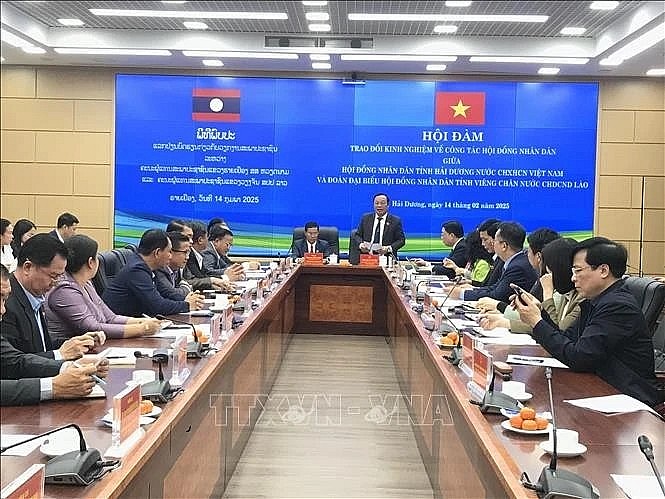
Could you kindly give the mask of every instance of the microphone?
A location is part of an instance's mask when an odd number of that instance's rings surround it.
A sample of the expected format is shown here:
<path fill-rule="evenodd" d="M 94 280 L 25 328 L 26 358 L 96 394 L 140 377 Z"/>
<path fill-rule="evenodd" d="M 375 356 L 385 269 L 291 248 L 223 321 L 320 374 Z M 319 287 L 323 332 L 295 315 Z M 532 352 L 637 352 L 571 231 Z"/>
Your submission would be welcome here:
<path fill-rule="evenodd" d="M 553 400 L 552 381 L 552 371 L 551 367 L 546 367 L 545 374 L 547 380 L 550 408 L 552 416 L 552 441 L 553 447 L 551 460 L 548 466 L 543 469 L 537 483 L 532 483 L 527 474 L 523 471 L 520 481 L 524 487 L 536 491 L 538 497 L 549 499 L 559 498 L 580 499 L 596 499 L 600 497 L 596 488 L 592 483 L 580 476 L 568 470 L 557 470 L 557 428 Z"/>
<path fill-rule="evenodd" d="M 471 403 L 480 407 L 481 413 L 488 414 L 500 414 L 502 409 L 518 412 L 521 407 L 519 401 L 508 395 L 502 392 L 497 392 L 494 390 L 495 380 L 495 376 L 493 373 L 490 385 L 485 393 L 481 402 L 470 400 Z"/>
<path fill-rule="evenodd" d="M 10 449 L 26 443 L 63 430 L 69 428 L 73 428 L 77 431 L 79 438 L 79 450 L 71 451 L 51 459 L 46 463 L 45 472 L 45 483 L 49 484 L 86 486 L 102 476 L 113 468 L 105 469 L 109 466 L 117 467 L 119 461 L 108 462 L 102 461 L 100 453 L 97 449 L 87 448 L 83 434 L 80 428 L 77 424 L 72 423 L 31 437 L 0 448 L 0 454 Z"/>
<path fill-rule="evenodd" d="M 649 439 L 646 435 L 640 435 L 638 438 L 638 442 L 641 452 L 643 453 L 650 464 L 655 475 L 661 490 L 665 497 L 665 485 L 664 485 L 654 460 L 653 448 L 651 443 Z"/>
<path fill-rule="evenodd" d="M 202 344 L 199 342 L 196 330 L 193 324 L 187 321 L 183 321 L 178 319 L 168 318 L 163 315 L 159 314 L 155 316 L 158 320 L 169 320 L 177 324 L 187 325 L 192 329 L 194 340 L 193 342 L 188 342 L 187 347 L 187 358 L 203 358 L 203 351 Z"/>

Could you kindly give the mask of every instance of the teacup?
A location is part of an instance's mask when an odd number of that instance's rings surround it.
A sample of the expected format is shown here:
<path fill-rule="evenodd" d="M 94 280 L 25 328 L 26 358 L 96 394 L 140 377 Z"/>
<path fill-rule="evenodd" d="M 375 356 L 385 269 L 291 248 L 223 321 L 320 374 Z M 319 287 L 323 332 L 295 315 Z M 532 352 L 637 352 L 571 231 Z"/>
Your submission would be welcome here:
<path fill-rule="evenodd" d="M 564 452 L 569 451 L 573 451 L 578 448 L 579 444 L 579 435 L 577 431 L 568 429 L 557 429 L 557 447 L 559 451 Z M 550 429 L 549 436 L 549 444 L 553 445 L 552 433 L 552 429 Z"/>
<path fill-rule="evenodd" d="M 154 370 L 135 370 L 132 374 L 132 381 L 138 384 L 142 385 L 150 382 L 155 381 L 156 377 Z"/>
<path fill-rule="evenodd" d="M 502 385 L 502 392 L 514 398 L 523 397 L 526 391 L 525 383 L 517 381 L 504 381 Z"/>
<path fill-rule="evenodd" d="M 215 299 L 214 306 L 213 308 L 218 309 L 222 309 L 227 307 L 229 303 L 228 296 L 225 294 L 218 294 L 220 295 L 216 295 Z"/>
<path fill-rule="evenodd" d="M 329 255 L 328 260 L 330 265 L 336 265 L 338 262 L 338 255 L 334 254 Z"/>

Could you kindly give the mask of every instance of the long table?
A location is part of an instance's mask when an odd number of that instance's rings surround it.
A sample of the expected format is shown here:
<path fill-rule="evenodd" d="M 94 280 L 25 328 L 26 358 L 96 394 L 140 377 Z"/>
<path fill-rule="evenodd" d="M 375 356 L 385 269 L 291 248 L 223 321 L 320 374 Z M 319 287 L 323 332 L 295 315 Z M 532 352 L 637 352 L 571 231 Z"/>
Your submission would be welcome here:
<path fill-rule="evenodd" d="M 296 333 L 383 334 L 392 352 L 397 375 L 410 412 L 414 433 L 436 497 L 535 497 L 518 483 L 523 470 L 534 480 L 550 459 L 537 448 L 542 438 L 518 435 L 500 428 L 501 416 L 484 416 L 468 399 L 467 376 L 447 362 L 404 295 L 383 269 L 333 266 L 300 266 L 291 273 L 214 356 L 190 362 L 191 374 L 185 385 L 186 391 L 164 406 L 164 411 L 119 468 L 89 487 L 46 486 L 47 497 L 220 497 L 228 483 L 274 381 L 291 336 Z M 652 441 L 662 470 L 665 425 L 651 414 L 641 413 L 608 417 L 563 403 L 565 399 L 612 394 L 617 391 L 594 375 L 555 370 L 554 393 L 558 426 L 577 430 L 588 451 L 584 456 L 560 460 L 560 466 L 585 476 L 599 488 L 602 497 L 621 497 L 608 473 L 649 474 L 650 469 L 636 443 L 638 434 L 647 434 Z M 1 408 L 0 417 L 3 432 L 35 434 L 72 421 L 80 424 L 90 446 L 104 451 L 111 444 L 111 431 L 97 421 L 111 406 L 111 397 L 106 399 L 51 402 L 31 407 Z M 525 382 L 533 396 L 532 405 L 539 410 L 548 410 L 546 385 L 542 368 L 515 366 L 513 379 Z M 0 478 L 3 486 L 34 462 L 47 462 L 37 450 L 26 458 L 6 456 L 1 457 Z M 109 377 L 109 393 L 117 393 L 131 376 L 132 369 L 112 367 Z M 114 341 L 117 346 L 164 347 L 166 340 L 148 339 Z M 540 347 L 510 347 L 511 353 L 542 354 Z M 489 347 L 496 359 L 506 358 L 508 347 Z M 149 359 L 139 359 L 136 368 L 153 368 Z"/>

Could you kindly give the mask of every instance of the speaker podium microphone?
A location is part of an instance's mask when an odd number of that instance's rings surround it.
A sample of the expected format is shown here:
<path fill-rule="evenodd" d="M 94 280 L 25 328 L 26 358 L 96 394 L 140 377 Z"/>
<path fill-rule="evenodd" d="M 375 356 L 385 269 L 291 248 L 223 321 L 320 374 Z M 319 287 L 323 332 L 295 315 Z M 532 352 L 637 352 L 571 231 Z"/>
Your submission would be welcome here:
<path fill-rule="evenodd" d="M 196 330 L 194 325 L 189 322 L 171 318 L 167 318 L 166 316 L 158 314 L 156 317 L 159 320 L 168 320 L 174 323 L 184 325 L 191 327 L 193 333 L 194 341 L 188 342 L 187 347 L 187 358 L 202 358 L 204 353 L 203 349 L 203 345 L 199 341 Z"/>
<path fill-rule="evenodd" d="M 0 448 L 0 454 L 10 449 L 31 441 L 56 433 L 68 428 L 73 428 L 77 431 L 79 439 L 79 450 L 71 451 L 52 458 L 45 465 L 45 484 L 88 486 L 91 483 L 119 465 L 119 461 L 103 461 L 98 449 L 87 448 L 83 433 L 78 425 L 72 423 L 31 437 Z"/>
<path fill-rule="evenodd" d="M 664 497 L 665 497 L 665 487 L 662 480 L 654 460 L 653 447 L 649 439 L 646 435 L 640 435 L 638 438 L 638 444 L 642 453 L 643 453 L 651 466 Z"/>
<path fill-rule="evenodd" d="M 599 493 L 594 485 L 584 478 L 570 471 L 557 469 L 557 431 L 552 390 L 552 371 L 551 367 L 546 367 L 545 374 L 547 380 L 550 408 L 552 416 L 552 454 L 549 466 L 545 467 L 536 483 L 531 482 L 526 472 L 522 472 L 521 482 L 524 487 L 536 491 L 538 497 L 546 499 L 599 499 Z"/>

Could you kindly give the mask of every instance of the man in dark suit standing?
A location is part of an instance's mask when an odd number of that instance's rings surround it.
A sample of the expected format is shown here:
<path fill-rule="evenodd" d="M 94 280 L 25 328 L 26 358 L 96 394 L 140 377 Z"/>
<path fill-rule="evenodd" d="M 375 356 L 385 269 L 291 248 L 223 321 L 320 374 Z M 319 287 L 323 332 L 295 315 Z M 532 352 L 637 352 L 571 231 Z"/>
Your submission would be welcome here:
<path fill-rule="evenodd" d="M 297 258 L 302 258 L 305 253 L 323 253 L 323 257 L 326 258 L 331 254 L 331 249 L 328 242 L 319 238 L 319 234 L 320 228 L 318 223 L 314 221 L 310 221 L 305 224 L 304 229 L 305 238 L 294 241 L 292 257 Z"/>
<path fill-rule="evenodd" d="M 467 248 L 462 224 L 458 221 L 449 221 L 442 224 L 441 235 L 441 240 L 444 245 L 451 247 L 451 251 L 446 259 L 451 260 L 457 267 L 464 268 L 467 263 Z M 456 276 L 454 268 L 449 268 L 445 266 L 445 258 L 444 265 L 434 265 L 432 268 L 432 273 L 438 275 L 444 275 L 453 280 Z"/>
<path fill-rule="evenodd" d="M 90 375 L 96 372 L 99 376 L 106 377 L 108 370 L 108 361 L 104 360 L 96 368 L 94 364 L 86 364 L 79 367 L 65 361 L 48 358 L 33 354 L 21 352 L 15 348 L 11 344 L 4 336 L 0 336 L 0 406 L 36 404 L 41 401 L 56 398 L 64 398 L 83 397 L 89 394 L 95 383 Z M 0 321 L 5 312 L 5 304 L 11 292 L 11 285 L 7 268 L 0 264 Z"/>
<path fill-rule="evenodd" d="M 373 197 L 374 213 L 368 213 L 363 215 L 352 241 L 357 247 L 361 253 L 377 253 L 381 255 L 391 254 L 396 256 L 398 250 L 405 245 L 405 236 L 400 218 L 394 215 L 388 213 L 389 197 L 383 193 L 378 193 Z"/>
<path fill-rule="evenodd" d="M 80 357 L 95 345 L 95 337 L 88 334 L 71 338 L 63 343 L 58 350 L 55 350 L 48 329 L 43 310 L 44 296 L 64 273 L 68 251 L 63 243 L 47 234 L 37 234 L 28 240 L 20 249 L 16 271 L 9 278 L 11 287 L 14 291 L 7 301 L 6 310 L 2 327 L 2 335 L 20 352 L 33 353 L 53 359 L 75 359 Z"/>

